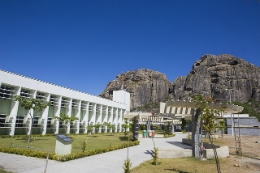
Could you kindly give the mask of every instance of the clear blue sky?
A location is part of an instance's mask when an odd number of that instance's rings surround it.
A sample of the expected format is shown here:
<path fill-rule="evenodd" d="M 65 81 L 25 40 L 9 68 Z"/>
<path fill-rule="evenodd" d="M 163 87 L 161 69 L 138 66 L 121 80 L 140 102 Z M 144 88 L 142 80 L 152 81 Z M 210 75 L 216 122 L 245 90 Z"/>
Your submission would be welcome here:
<path fill-rule="evenodd" d="M 169 80 L 173 81 L 180 76 L 186 76 L 190 71 L 195 61 L 205 54 L 231 54 L 246 60 L 260 67 L 260 4 L 258 0 L 137 0 L 72 0 L 0 0 L 0 68 L 9 71 L 96 95 L 100 94 L 105 88 L 109 81 L 114 80 L 119 73 L 144 68 L 155 70 L 166 74 Z"/>

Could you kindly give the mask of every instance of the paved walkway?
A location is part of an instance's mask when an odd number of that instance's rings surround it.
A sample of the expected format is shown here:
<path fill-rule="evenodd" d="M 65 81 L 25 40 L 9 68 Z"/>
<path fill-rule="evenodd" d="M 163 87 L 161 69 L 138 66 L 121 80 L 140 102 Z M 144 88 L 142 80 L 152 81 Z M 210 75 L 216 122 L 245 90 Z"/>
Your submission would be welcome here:
<path fill-rule="evenodd" d="M 47 170 L 48 173 L 53 173 L 62 172 L 67 173 L 76 172 L 103 173 L 119 173 L 123 172 L 123 164 L 126 159 L 127 155 L 127 148 L 119 150 L 92 156 L 74 160 L 65 162 L 60 162 L 49 160 Z M 24 173 L 39 173 L 44 172 L 46 161 L 47 160 L 17 155 L 2 153 L 0 153 L 0 167 L 3 167 L 7 170 L 15 172 Z M 153 151 L 153 143 L 151 138 L 140 138 L 140 145 L 129 148 L 129 155 L 132 163 L 132 167 L 136 167 L 143 162 L 151 159 Z M 170 138 L 154 138 L 155 144 L 160 150 L 170 150 L 187 149 L 191 147 L 181 144 L 181 139 L 186 137 L 186 134 L 178 134 L 174 137 Z"/>

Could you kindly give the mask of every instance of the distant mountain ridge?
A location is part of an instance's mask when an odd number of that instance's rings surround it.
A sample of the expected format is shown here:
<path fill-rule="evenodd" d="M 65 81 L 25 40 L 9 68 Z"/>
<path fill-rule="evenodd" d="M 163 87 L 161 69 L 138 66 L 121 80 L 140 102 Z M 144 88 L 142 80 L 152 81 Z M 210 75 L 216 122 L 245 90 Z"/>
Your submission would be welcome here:
<path fill-rule="evenodd" d="M 210 96 L 221 101 L 229 101 L 229 96 L 228 89 L 232 88 L 231 95 L 232 93 L 232 101 L 237 101 L 246 102 L 251 99 L 259 101 L 260 99 L 260 67 L 250 63 L 243 59 L 227 54 L 217 56 L 215 55 L 205 55 L 195 62 L 190 72 L 187 76 L 181 76 L 177 78 L 172 82 L 167 79 L 166 75 L 157 71 L 146 69 L 141 69 L 133 71 L 129 71 L 123 74 L 118 75 L 115 80 L 111 81 L 103 92 L 98 96 L 105 98 L 112 99 L 113 90 L 120 90 L 122 77 L 124 76 L 124 87 L 131 95 L 131 108 L 144 105 L 151 102 L 161 101 L 172 98 L 181 99 L 188 97 L 190 97 L 195 94 L 201 94 L 205 96 Z"/>

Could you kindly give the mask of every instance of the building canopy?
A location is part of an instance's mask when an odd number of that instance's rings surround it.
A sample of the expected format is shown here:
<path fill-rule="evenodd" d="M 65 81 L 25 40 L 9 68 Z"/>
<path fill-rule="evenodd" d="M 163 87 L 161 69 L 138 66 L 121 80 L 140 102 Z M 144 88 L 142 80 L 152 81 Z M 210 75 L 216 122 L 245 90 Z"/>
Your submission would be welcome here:
<path fill-rule="evenodd" d="M 165 103 L 160 102 L 160 113 L 164 115 L 168 115 L 181 118 L 186 118 L 184 119 L 190 120 L 194 114 L 194 109 L 196 109 L 196 102 L 186 101 L 178 101 L 170 100 L 172 101 L 168 101 Z M 236 105 L 232 104 L 220 103 L 207 103 L 208 106 L 214 109 L 222 110 L 221 111 L 221 113 L 224 114 L 238 113 L 242 111 L 243 109 L 243 107 Z M 221 117 L 221 115 L 216 115 L 216 117 Z"/>
<path fill-rule="evenodd" d="M 143 112 L 145 113 L 141 112 L 128 112 L 125 116 L 124 114 L 124 118 L 130 119 L 136 117 L 138 117 L 139 121 L 141 118 L 146 118 L 150 116 L 152 116 L 152 114 L 148 112 Z"/>

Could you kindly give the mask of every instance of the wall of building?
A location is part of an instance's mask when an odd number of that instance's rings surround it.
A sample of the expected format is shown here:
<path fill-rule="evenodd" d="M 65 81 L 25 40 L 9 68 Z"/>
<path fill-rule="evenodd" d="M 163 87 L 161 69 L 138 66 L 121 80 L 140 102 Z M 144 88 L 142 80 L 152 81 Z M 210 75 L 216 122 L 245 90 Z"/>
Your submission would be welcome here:
<path fill-rule="evenodd" d="M 37 98 L 46 101 L 51 101 L 52 105 L 47 107 L 44 111 L 35 114 L 32 131 L 34 134 L 59 133 L 87 133 L 86 126 L 90 125 L 101 124 L 105 122 L 109 122 L 116 125 L 116 131 L 122 131 L 121 124 L 124 123 L 123 119 L 126 112 L 130 110 L 130 95 L 127 91 L 117 93 L 118 99 L 115 98 L 114 101 L 102 98 L 82 92 L 59 86 L 49 83 L 1 70 L 0 71 L 0 134 L 12 135 L 25 134 L 29 134 L 30 125 L 32 121 L 28 110 L 26 110 L 20 105 L 18 101 L 15 101 L 15 96 L 18 95 L 28 98 Z M 78 117 L 80 121 L 76 121 L 71 125 L 60 124 L 53 116 L 59 116 L 60 112 L 64 113 L 71 117 Z M 107 130 L 104 126 L 99 132 L 106 132 Z"/>
<path fill-rule="evenodd" d="M 240 131 L 240 135 L 247 135 L 260 136 L 260 123 L 257 118 L 251 117 L 242 117 L 240 118 L 239 119 Z M 231 126 L 232 124 L 231 118 L 226 118 L 226 123 L 227 129 L 226 133 L 228 134 L 232 134 L 232 130 Z M 234 132 L 237 136 L 239 133 L 238 123 L 235 123 L 235 124 Z M 238 118 L 234 118 L 235 122 L 238 122 Z"/>

